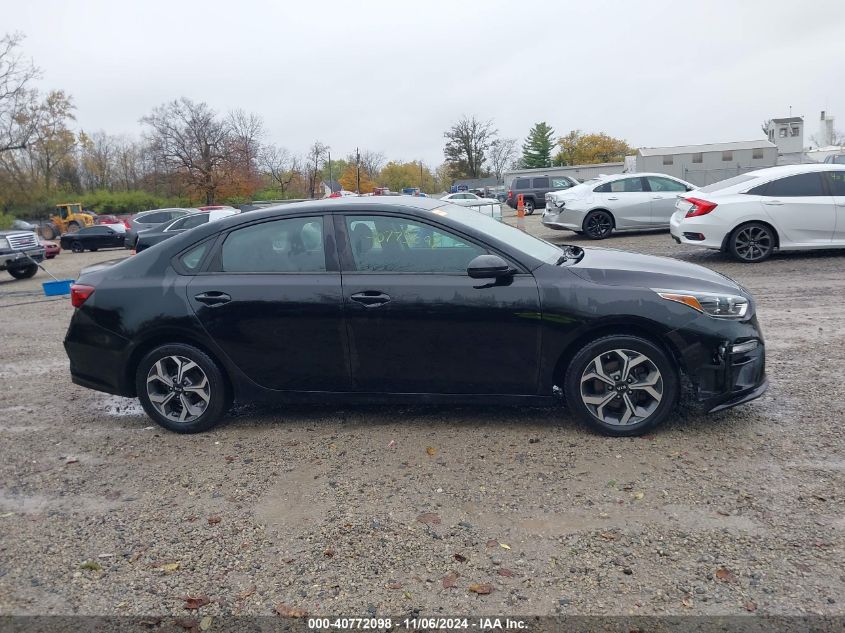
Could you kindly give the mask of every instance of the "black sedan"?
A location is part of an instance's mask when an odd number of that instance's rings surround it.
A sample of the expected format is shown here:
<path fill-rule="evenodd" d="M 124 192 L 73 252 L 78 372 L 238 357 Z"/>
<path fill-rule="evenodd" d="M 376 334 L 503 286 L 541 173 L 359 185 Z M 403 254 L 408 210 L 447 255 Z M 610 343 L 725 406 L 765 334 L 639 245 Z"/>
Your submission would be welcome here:
<path fill-rule="evenodd" d="M 560 248 L 473 211 L 432 199 L 413 197 L 354 197 L 281 206 L 207 223 L 118 264 L 82 275 L 71 290 L 75 310 L 65 340 L 73 382 L 97 390 L 139 398 L 147 414 L 162 426 L 178 432 L 198 432 L 215 425 L 233 402 L 263 399 L 287 402 L 417 402 L 552 405 L 563 399 L 576 416 L 598 430 L 613 435 L 636 435 L 668 418 L 683 391 L 705 411 L 716 411 L 754 399 L 765 392 L 764 345 L 751 296 L 735 282 L 706 268 L 674 260 L 605 249 Z"/>
<path fill-rule="evenodd" d="M 96 225 L 89 227 L 85 227 L 74 233 L 63 234 L 60 239 L 60 245 L 63 250 L 71 250 L 76 253 L 80 253 L 86 250 L 96 251 L 102 248 L 123 248 L 125 240 L 125 232 L 115 229 L 113 225 Z"/>
<path fill-rule="evenodd" d="M 154 245 L 172 237 L 186 230 L 199 226 L 208 222 L 210 217 L 209 213 L 203 212 L 196 212 L 187 215 L 138 232 L 135 243 L 136 254 Z"/>

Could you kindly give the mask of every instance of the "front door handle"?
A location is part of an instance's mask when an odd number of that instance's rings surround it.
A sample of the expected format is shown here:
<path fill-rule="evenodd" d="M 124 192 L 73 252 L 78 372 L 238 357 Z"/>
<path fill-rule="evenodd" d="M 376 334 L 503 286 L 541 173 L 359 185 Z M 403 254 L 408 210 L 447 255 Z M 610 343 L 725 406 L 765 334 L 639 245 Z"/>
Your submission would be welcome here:
<path fill-rule="evenodd" d="M 223 292 L 217 291 L 210 291 L 208 292 L 202 293 L 195 295 L 194 299 L 199 302 L 212 307 L 222 305 L 231 301 L 231 296 Z"/>
<path fill-rule="evenodd" d="M 763 201 L 763 204 L 771 206 L 781 206 L 785 203 L 779 200 L 765 200 L 767 201 Z"/>
<path fill-rule="evenodd" d="M 618 197 L 608 197 L 608 200 L 618 200 Z"/>
<path fill-rule="evenodd" d="M 665 199 L 661 196 L 653 196 L 652 199 L 659 200 Z"/>
<path fill-rule="evenodd" d="M 390 296 L 379 291 L 364 291 L 350 296 L 350 299 L 362 305 L 367 308 L 374 308 L 386 304 L 391 300 Z"/>

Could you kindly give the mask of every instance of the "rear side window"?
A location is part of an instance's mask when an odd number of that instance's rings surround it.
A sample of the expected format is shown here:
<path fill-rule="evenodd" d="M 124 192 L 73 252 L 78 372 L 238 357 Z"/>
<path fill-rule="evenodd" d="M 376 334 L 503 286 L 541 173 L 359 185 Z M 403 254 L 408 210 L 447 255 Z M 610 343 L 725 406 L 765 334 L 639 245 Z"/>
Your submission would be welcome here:
<path fill-rule="evenodd" d="M 549 188 L 549 177 L 542 177 L 540 178 L 533 178 L 533 187 L 537 189 L 545 189 Z"/>
<path fill-rule="evenodd" d="M 172 219 L 170 213 L 166 212 L 159 213 L 155 213 L 144 216 L 138 219 L 137 222 L 141 223 L 150 224 L 157 224 L 165 222 Z"/>
<path fill-rule="evenodd" d="M 281 273 L 304 272 L 325 272 L 326 268 L 323 237 L 323 224 L 322 217 L 308 217 L 282 219 L 250 226 L 232 231 L 227 237 L 222 247 L 222 271 L 234 273 Z"/>
<path fill-rule="evenodd" d="M 635 178 L 626 178 L 612 181 L 599 186 L 594 189 L 595 192 L 608 193 L 631 192 L 644 192 L 641 178 L 637 177 Z"/>
<path fill-rule="evenodd" d="M 800 174 L 776 180 L 769 183 L 763 195 L 771 197 L 796 197 L 819 196 L 827 195 L 824 191 L 822 183 L 822 178 L 819 172 Z"/>
<path fill-rule="evenodd" d="M 526 178 L 522 178 L 520 179 L 516 179 L 514 183 L 514 189 L 528 189 L 530 186 L 530 180 Z"/>
<path fill-rule="evenodd" d="M 832 171 L 826 173 L 832 196 L 845 196 L 845 171 Z"/>
<path fill-rule="evenodd" d="M 187 270 L 193 272 L 198 269 L 207 250 L 211 242 L 207 241 L 192 249 L 183 255 L 180 259 L 182 266 Z"/>

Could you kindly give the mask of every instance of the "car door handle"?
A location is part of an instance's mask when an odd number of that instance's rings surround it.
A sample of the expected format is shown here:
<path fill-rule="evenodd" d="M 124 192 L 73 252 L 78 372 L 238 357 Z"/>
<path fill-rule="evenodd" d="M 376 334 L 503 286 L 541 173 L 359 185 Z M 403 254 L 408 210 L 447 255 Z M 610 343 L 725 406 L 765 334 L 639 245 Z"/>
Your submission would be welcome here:
<path fill-rule="evenodd" d="M 199 302 L 212 307 L 222 305 L 231 301 L 231 296 L 223 292 L 217 291 L 210 291 L 208 292 L 202 293 L 195 295 L 194 299 Z"/>
<path fill-rule="evenodd" d="M 781 206 L 785 203 L 779 200 L 767 200 L 762 202 L 764 203 L 762 204 L 773 206 Z"/>
<path fill-rule="evenodd" d="M 350 296 L 350 299 L 368 308 L 378 307 L 387 303 L 391 300 L 390 296 L 379 291 L 364 291 Z"/>
<path fill-rule="evenodd" d="M 661 200 L 666 199 L 662 196 L 653 196 L 652 199 L 659 200 Z"/>
<path fill-rule="evenodd" d="M 609 197 L 606 199 L 611 200 L 618 200 L 618 197 Z"/>

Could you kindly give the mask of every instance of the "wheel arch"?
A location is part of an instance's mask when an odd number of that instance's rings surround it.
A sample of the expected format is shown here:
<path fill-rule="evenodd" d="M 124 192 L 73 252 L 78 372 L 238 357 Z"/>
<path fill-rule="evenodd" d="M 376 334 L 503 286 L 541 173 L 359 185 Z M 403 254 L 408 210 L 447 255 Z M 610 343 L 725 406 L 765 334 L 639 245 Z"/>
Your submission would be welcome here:
<path fill-rule="evenodd" d="M 153 333 L 141 340 L 132 350 L 125 366 L 123 378 L 126 392 L 132 397 L 138 396 L 135 386 L 135 376 L 140 362 L 147 353 L 160 346 L 170 344 L 181 344 L 195 347 L 207 355 L 219 368 L 224 378 L 230 396 L 235 395 L 234 384 L 229 365 L 220 358 L 222 357 L 197 337 L 189 333 L 179 330 L 166 330 Z"/>
<path fill-rule="evenodd" d="M 687 373 L 680 352 L 665 335 L 665 330 L 655 323 L 642 318 L 633 320 L 613 321 L 598 323 L 579 333 L 568 343 L 560 353 L 553 369 L 551 378 L 553 386 L 562 387 L 566 370 L 574 357 L 585 345 L 594 340 L 611 335 L 636 336 L 645 339 L 659 347 L 674 364 L 680 376 Z"/>
<path fill-rule="evenodd" d="M 728 231 L 723 239 L 720 250 L 723 252 L 728 252 L 730 240 L 735 233 L 741 228 L 750 224 L 761 224 L 769 228 L 773 233 L 775 240 L 775 248 L 780 248 L 780 236 L 778 230 L 771 222 L 764 220 L 749 219 L 738 223 Z"/>
<path fill-rule="evenodd" d="M 588 210 L 585 214 L 582 221 L 581 230 L 585 232 L 585 223 L 590 214 L 601 211 L 608 213 L 611 218 L 613 229 L 617 228 L 615 216 L 611 210 L 604 207 L 597 207 Z"/>

